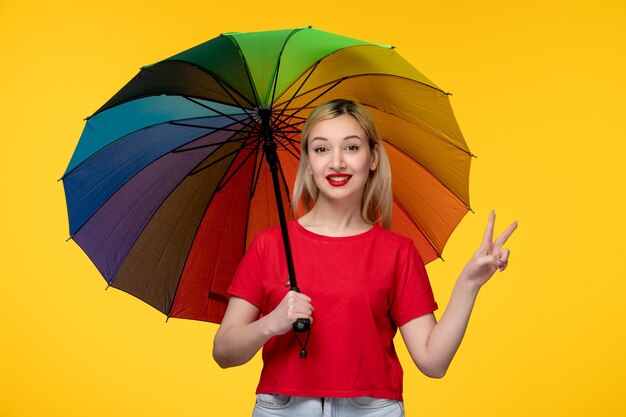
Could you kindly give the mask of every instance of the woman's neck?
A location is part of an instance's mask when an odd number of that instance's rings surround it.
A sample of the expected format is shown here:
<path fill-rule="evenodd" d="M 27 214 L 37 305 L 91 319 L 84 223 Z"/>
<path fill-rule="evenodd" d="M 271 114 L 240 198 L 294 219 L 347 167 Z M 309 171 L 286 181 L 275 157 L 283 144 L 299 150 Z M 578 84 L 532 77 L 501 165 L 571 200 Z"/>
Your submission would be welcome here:
<path fill-rule="evenodd" d="M 370 229 L 373 226 L 367 222 L 362 218 L 360 208 L 353 205 L 343 207 L 336 204 L 328 204 L 322 199 L 318 199 L 314 207 L 307 213 L 298 219 L 301 226 L 308 230 L 317 234 L 334 237 L 350 236 L 362 233 Z"/>

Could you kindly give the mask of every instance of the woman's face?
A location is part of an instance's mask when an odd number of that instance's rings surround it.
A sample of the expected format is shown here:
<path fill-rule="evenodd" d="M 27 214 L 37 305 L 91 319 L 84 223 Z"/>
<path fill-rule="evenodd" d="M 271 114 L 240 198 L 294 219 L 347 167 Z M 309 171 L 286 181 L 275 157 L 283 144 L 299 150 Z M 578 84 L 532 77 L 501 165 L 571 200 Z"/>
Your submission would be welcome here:
<path fill-rule="evenodd" d="M 318 204 L 322 198 L 330 201 L 355 204 L 360 207 L 363 192 L 371 170 L 376 168 L 378 160 L 378 149 L 370 150 L 366 133 L 356 119 L 349 115 L 345 114 L 334 118 L 321 121 L 314 125 L 309 134 L 308 147 L 309 162 L 307 171 L 312 175 L 315 183 L 319 189 Z"/>

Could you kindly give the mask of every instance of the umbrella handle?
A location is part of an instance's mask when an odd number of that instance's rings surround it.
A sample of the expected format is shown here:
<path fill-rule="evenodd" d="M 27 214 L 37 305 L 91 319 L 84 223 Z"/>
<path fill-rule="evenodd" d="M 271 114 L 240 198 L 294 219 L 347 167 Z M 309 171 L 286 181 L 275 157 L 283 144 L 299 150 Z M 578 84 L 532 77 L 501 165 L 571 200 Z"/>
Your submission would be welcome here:
<path fill-rule="evenodd" d="M 293 327 L 294 331 L 299 332 L 305 332 L 309 330 L 310 328 L 310 319 L 299 318 L 293 323 Z"/>
<path fill-rule="evenodd" d="M 300 333 L 309 331 L 310 327 L 310 319 L 299 318 L 292 324 L 294 331 Z M 290 290 L 300 293 L 300 289 L 296 286 L 292 285 Z"/>
<path fill-rule="evenodd" d="M 276 150 L 277 146 L 273 136 L 270 120 L 271 116 L 271 109 L 259 109 L 258 112 L 262 122 L 262 132 L 264 140 L 264 150 L 266 155 L 266 159 L 271 172 L 282 235 L 285 248 L 285 254 L 288 268 L 289 282 L 293 291 L 300 292 L 296 284 L 295 273 L 289 240 L 289 238 L 280 189 L 280 184 L 278 178 L 278 156 Z M 299 318 L 293 324 L 293 328 L 296 333 L 308 332 L 310 329 L 310 319 Z M 301 354 L 302 359 L 306 357 L 306 351 L 303 344 Z"/>

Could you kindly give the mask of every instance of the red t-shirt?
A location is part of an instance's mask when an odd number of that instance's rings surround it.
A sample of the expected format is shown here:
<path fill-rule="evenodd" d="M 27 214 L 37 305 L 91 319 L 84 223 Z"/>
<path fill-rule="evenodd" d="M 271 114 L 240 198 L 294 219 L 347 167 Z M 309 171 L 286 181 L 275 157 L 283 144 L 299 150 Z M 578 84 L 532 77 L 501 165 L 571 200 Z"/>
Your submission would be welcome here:
<path fill-rule="evenodd" d="M 296 221 L 291 221 L 288 226 L 298 286 L 303 293 L 311 297 L 315 312 L 305 360 L 299 357 L 300 348 L 292 331 L 269 340 L 262 349 L 264 365 L 257 392 L 299 396 L 324 397 L 349 397 L 366 396 L 402 400 L 402 369 L 395 351 L 393 339 L 398 327 L 415 318 L 433 311 L 437 308 L 423 262 L 411 240 L 377 226 L 362 234 L 346 237 L 331 237 L 319 235 L 307 230 Z M 288 276 L 280 227 L 274 227 L 258 234 L 250 246 L 236 272 L 229 293 L 244 299 L 260 308 L 262 315 L 267 315 L 279 304 L 290 288 L 285 284 Z"/>

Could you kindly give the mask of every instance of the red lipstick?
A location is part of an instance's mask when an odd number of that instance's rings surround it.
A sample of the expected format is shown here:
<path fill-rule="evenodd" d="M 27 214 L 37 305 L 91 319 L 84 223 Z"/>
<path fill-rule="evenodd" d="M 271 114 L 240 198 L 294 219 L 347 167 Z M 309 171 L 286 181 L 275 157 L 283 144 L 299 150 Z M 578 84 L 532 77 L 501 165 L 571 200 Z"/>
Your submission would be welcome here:
<path fill-rule="evenodd" d="M 344 174 L 342 175 L 334 174 L 332 175 L 328 175 L 326 178 L 330 185 L 335 187 L 339 187 L 344 185 L 348 183 L 351 177 L 350 175 Z"/>

